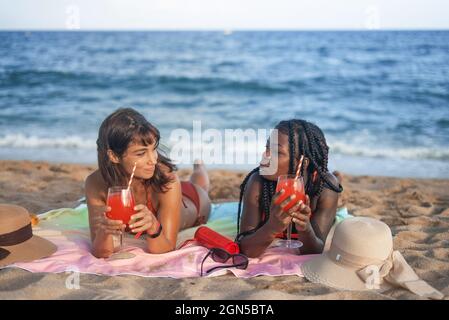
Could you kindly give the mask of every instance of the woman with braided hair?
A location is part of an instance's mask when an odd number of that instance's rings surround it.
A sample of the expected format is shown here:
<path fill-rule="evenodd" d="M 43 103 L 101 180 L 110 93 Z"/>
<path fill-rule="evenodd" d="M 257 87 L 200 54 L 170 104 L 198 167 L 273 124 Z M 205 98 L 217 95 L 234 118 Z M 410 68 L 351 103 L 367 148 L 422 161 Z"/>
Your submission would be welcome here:
<path fill-rule="evenodd" d="M 336 176 L 328 171 L 328 147 L 323 133 L 315 124 L 302 120 L 293 119 L 288 121 L 281 121 L 275 128 L 277 132 L 277 140 L 270 136 L 260 166 L 252 170 L 246 177 L 240 187 L 241 188 L 238 212 L 238 234 L 236 240 L 239 244 L 242 252 L 250 257 L 259 257 L 276 238 L 285 237 L 287 227 L 290 221 L 294 222 L 292 238 L 296 238 L 304 244 L 300 253 L 308 254 L 322 252 L 327 235 L 335 220 L 339 193 L 343 190 L 339 180 Z M 306 203 L 299 201 L 285 213 L 282 209 L 295 200 L 293 194 L 278 205 L 275 201 L 282 195 L 284 190 L 275 193 L 278 176 L 286 174 L 294 174 L 301 156 L 304 156 L 301 172 L 304 180 L 306 197 Z M 277 169 L 271 170 L 277 161 Z"/>

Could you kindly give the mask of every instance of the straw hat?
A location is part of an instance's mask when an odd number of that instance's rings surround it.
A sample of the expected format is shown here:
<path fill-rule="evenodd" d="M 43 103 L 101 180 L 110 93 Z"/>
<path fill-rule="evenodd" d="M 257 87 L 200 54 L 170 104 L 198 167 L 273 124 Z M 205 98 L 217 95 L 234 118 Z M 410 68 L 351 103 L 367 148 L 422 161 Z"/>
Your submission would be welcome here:
<path fill-rule="evenodd" d="M 18 262 L 28 262 L 52 255 L 58 247 L 49 241 L 37 236 L 33 235 L 30 216 L 28 212 L 25 208 L 19 206 L 7 204 L 0 204 L 0 268 Z"/>
<path fill-rule="evenodd" d="M 384 223 L 376 219 L 364 217 L 355 217 L 344 220 L 333 227 L 328 236 L 324 250 L 322 254 L 304 263 L 301 267 L 303 274 L 309 281 L 326 285 L 337 289 L 350 290 L 385 290 L 397 285 L 421 296 L 436 299 L 442 299 L 444 295 L 419 278 L 400 253 L 393 250 L 393 240 L 390 228 Z"/>

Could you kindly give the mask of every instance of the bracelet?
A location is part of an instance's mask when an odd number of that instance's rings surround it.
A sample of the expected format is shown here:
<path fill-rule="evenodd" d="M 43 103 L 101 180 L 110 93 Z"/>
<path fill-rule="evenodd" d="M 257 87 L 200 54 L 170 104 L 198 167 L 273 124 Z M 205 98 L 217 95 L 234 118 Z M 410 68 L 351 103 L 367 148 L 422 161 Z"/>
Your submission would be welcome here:
<path fill-rule="evenodd" d="M 162 224 L 159 223 L 159 227 L 157 232 L 154 234 L 149 234 L 147 231 L 147 237 L 152 238 L 152 239 L 156 238 L 161 234 L 162 230 Z"/>

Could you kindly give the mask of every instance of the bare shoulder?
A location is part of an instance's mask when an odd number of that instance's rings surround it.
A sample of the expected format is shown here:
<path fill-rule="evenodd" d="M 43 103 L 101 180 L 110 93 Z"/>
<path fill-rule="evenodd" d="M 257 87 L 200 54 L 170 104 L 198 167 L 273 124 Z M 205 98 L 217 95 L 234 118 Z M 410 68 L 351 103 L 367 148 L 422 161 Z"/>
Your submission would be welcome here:
<path fill-rule="evenodd" d="M 168 178 L 170 182 L 169 182 L 168 186 L 179 185 L 180 185 L 180 179 L 177 174 L 175 170 L 172 170 L 167 166 L 163 164 L 161 164 L 160 168 L 163 174 Z"/>
<path fill-rule="evenodd" d="M 107 185 L 102 176 L 99 170 L 97 170 L 92 173 L 86 178 L 85 183 L 86 196 L 90 197 L 95 196 L 93 197 L 105 196 L 107 189 Z"/>
<path fill-rule="evenodd" d="M 86 188 L 101 187 L 106 187 L 106 184 L 99 170 L 98 169 L 91 173 L 85 180 L 85 186 Z"/>
<path fill-rule="evenodd" d="M 166 175 L 170 180 L 170 181 L 167 186 L 170 189 L 179 189 L 181 188 L 181 184 L 180 179 L 176 173 L 177 172 L 167 172 Z"/>
<path fill-rule="evenodd" d="M 161 163 L 157 165 L 162 174 L 164 174 L 171 182 L 172 183 L 179 182 L 180 180 L 178 176 L 177 175 L 176 170 L 172 170 L 171 168 L 166 165 L 162 163 Z"/>
<path fill-rule="evenodd" d="M 257 188 L 261 186 L 262 182 L 262 178 L 259 172 L 257 170 L 256 172 L 252 174 L 248 180 L 246 188 Z"/>
<path fill-rule="evenodd" d="M 252 174 L 249 178 L 245 187 L 244 194 L 246 199 L 248 199 L 252 202 L 257 203 L 260 196 L 260 192 L 262 184 L 262 178 L 257 170 L 256 172 Z"/>
<path fill-rule="evenodd" d="M 181 186 L 180 179 L 176 173 L 175 171 L 172 171 L 167 167 L 163 165 L 160 168 L 164 175 L 168 178 L 168 182 L 165 186 L 166 190 L 166 192 L 155 192 L 157 193 L 157 197 L 161 199 L 164 198 L 169 198 L 171 197 L 178 192 L 181 192 Z"/>
<path fill-rule="evenodd" d="M 334 202 L 338 201 L 338 199 L 339 193 L 338 193 L 334 190 L 326 183 L 325 182 L 324 187 L 324 188 L 318 200 L 322 203 L 327 203 L 327 205 L 333 205 Z M 333 173 L 329 172 L 326 175 L 327 180 L 334 186 L 338 188 L 340 185 L 340 181 Z"/>
<path fill-rule="evenodd" d="M 331 183 L 335 186 L 338 186 L 340 183 L 339 179 L 332 173 L 330 172 L 329 171 L 326 175 L 326 176 Z"/>
<path fill-rule="evenodd" d="M 176 184 L 180 184 L 180 179 L 176 173 L 175 171 L 168 171 L 165 173 L 168 178 L 169 178 L 171 182 L 169 183 L 174 184 L 172 183 Z"/>
<path fill-rule="evenodd" d="M 161 173 L 168 174 L 175 174 L 175 170 L 173 170 L 168 166 L 165 164 L 161 162 L 162 163 L 157 164 L 157 167 L 163 172 Z"/>

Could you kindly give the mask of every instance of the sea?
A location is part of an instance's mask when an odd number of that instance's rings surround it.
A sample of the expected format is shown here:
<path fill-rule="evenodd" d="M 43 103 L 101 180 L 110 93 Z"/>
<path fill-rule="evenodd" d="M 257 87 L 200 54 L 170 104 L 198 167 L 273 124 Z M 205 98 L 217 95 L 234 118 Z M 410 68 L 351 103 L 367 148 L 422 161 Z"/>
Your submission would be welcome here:
<path fill-rule="evenodd" d="M 436 31 L 133 31 L 129 32 L 119 31 L 0 31 L 0 159 L 23 159 L 56 162 L 97 163 L 96 141 L 100 124 L 106 116 L 121 107 L 131 107 L 140 112 L 160 130 L 165 151 L 170 152 L 176 143 L 172 138 L 181 131 L 193 134 L 195 125 L 200 124 L 202 132 L 212 129 L 222 135 L 221 147 L 224 154 L 230 150 L 224 139 L 226 130 L 271 130 L 279 121 L 296 118 L 313 122 L 323 130 L 329 147 L 329 170 L 338 170 L 351 174 L 427 178 L 449 178 L 449 31 Z M 256 165 L 265 143 L 253 145 L 249 149 L 241 144 L 235 154 L 251 149 L 257 154 L 245 163 L 210 162 L 209 167 L 248 170 Z M 173 159 L 181 166 L 190 166 L 187 160 Z"/>

